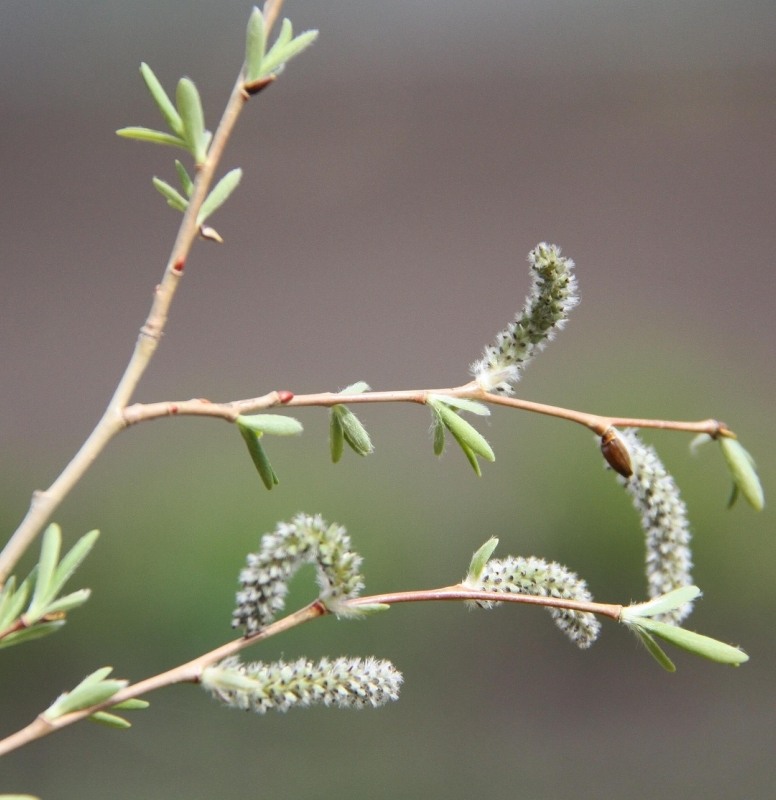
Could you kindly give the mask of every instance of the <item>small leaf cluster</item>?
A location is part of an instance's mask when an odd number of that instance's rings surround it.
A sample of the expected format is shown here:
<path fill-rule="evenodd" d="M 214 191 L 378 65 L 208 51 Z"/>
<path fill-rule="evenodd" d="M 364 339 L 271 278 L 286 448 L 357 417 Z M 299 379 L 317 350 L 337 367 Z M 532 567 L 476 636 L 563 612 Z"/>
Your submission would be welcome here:
<path fill-rule="evenodd" d="M 665 670 L 675 672 L 675 666 L 656 641 L 656 637 L 664 640 L 691 653 L 716 662 L 734 666 L 738 666 L 748 660 L 748 655 L 739 648 L 718 641 L 706 636 L 661 621 L 655 617 L 673 618 L 677 611 L 685 609 L 693 603 L 701 594 L 697 586 L 685 586 L 667 593 L 648 602 L 629 606 L 623 609 L 620 616 L 620 621 L 633 631 L 644 644 L 648 651 Z"/>
<path fill-rule="evenodd" d="M 329 436 L 331 459 L 333 463 L 338 463 L 343 455 L 345 443 L 358 455 L 363 456 L 371 454 L 374 448 L 367 430 L 358 418 L 346 405 L 338 404 L 331 407 L 329 419 Z M 369 385 L 361 381 L 347 387 L 339 393 L 344 394 L 359 394 L 370 390 Z"/>
<path fill-rule="evenodd" d="M 204 114 L 198 90 L 192 80 L 186 77 L 179 79 L 176 91 L 176 103 L 174 104 L 149 65 L 143 62 L 140 67 L 141 74 L 152 97 L 170 131 L 168 132 L 142 127 L 126 127 L 117 131 L 118 135 L 126 138 L 177 147 L 185 150 L 191 154 L 196 165 L 204 163 L 212 135 L 205 127 Z"/>
<path fill-rule="evenodd" d="M 78 685 L 68 692 L 62 694 L 42 715 L 45 719 L 54 720 L 67 714 L 83 710 L 104 703 L 128 684 L 128 680 L 108 678 L 113 667 L 104 667 L 95 671 L 82 680 Z M 113 728 L 124 729 L 131 727 L 130 723 L 121 716 L 105 711 L 97 711 L 88 717 L 93 721 L 99 722 Z M 144 709 L 150 704 L 146 701 L 135 698 L 111 706 L 111 710 L 131 710 Z"/>
<path fill-rule="evenodd" d="M 247 25 L 244 75 L 246 87 L 250 92 L 250 86 L 267 79 L 272 79 L 281 72 L 285 64 L 312 44 L 318 36 L 318 30 L 311 30 L 294 37 L 292 23 L 287 19 L 283 20 L 280 31 L 275 41 L 268 50 L 267 39 L 268 31 L 262 12 L 254 6 Z"/>
<path fill-rule="evenodd" d="M 44 533 L 39 561 L 24 581 L 17 588 L 15 577 L 11 575 L 0 592 L 0 648 L 39 638 L 54 632 L 66 624 L 66 613 L 84 604 L 90 595 L 90 590 L 83 589 L 59 596 L 66 583 L 91 550 L 99 534 L 97 529 L 81 537 L 66 555 L 60 560 L 62 537 L 59 525 L 50 524 Z M 32 596 L 27 606 L 27 600 L 31 591 Z"/>
<path fill-rule="evenodd" d="M 460 412 L 467 411 L 484 417 L 490 414 L 489 408 L 481 403 L 463 398 L 455 398 L 438 395 L 429 395 L 427 403 L 432 412 L 432 435 L 435 455 L 441 456 L 445 446 L 445 431 L 449 432 L 458 444 L 476 475 L 482 475 L 477 455 L 491 462 L 495 461 L 495 455 L 489 443 L 474 427 L 460 416 Z"/>

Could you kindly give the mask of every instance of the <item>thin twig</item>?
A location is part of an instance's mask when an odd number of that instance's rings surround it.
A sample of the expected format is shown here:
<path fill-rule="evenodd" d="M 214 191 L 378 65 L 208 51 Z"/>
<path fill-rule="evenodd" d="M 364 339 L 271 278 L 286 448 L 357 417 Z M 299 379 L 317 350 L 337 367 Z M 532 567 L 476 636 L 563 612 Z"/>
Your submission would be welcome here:
<path fill-rule="evenodd" d="M 720 436 L 731 437 L 736 436 L 725 424 L 713 419 L 697 421 L 683 421 L 622 417 L 612 417 L 484 392 L 473 382 L 454 388 L 378 391 L 349 394 L 328 392 L 294 396 L 291 392 L 272 392 L 259 397 L 218 403 L 200 399 L 149 404 L 136 404 L 125 409 L 124 419 L 126 426 L 167 416 L 211 416 L 234 422 L 238 415 L 282 406 L 292 408 L 381 403 L 405 403 L 425 404 L 432 395 L 479 400 L 483 402 L 546 415 L 580 424 L 600 436 L 611 426 L 662 429 L 708 434 L 715 438 Z"/>
<path fill-rule="evenodd" d="M 24 728 L 0 741 L 0 756 L 91 716 L 98 711 L 109 709 L 127 700 L 143 696 L 155 690 L 179 683 L 198 683 L 205 668 L 237 653 L 259 642 L 330 613 L 319 599 L 271 624 L 255 634 L 233 640 L 188 662 L 124 688 L 103 703 L 50 720 L 41 715 Z M 466 601 L 509 602 L 588 612 L 619 620 L 623 607 L 619 605 L 577 601 L 551 597 L 472 590 L 460 584 L 435 589 L 399 592 L 360 597 L 346 601 L 347 605 L 354 607 L 379 604 L 390 605 L 413 602 Z"/>
<path fill-rule="evenodd" d="M 202 204 L 210 189 L 215 172 L 231 134 L 248 97 L 243 88 L 243 73 L 241 69 L 209 148 L 205 162 L 198 167 L 193 190 L 160 283 L 156 288 L 150 312 L 140 331 L 132 356 L 101 419 L 71 461 L 47 490 L 34 492 L 29 508 L 23 520 L 0 553 L 0 587 L 18 561 L 49 519 L 54 511 L 85 473 L 110 440 L 126 426 L 123 412 L 156 350 L 167 322 L 170 307 L 181 278 L 192 246 L 199 233 L 197 218 Z M 265 8 L 268 30 L 274 23 L 282 6 L 282 0 L 268 0 Z"/>

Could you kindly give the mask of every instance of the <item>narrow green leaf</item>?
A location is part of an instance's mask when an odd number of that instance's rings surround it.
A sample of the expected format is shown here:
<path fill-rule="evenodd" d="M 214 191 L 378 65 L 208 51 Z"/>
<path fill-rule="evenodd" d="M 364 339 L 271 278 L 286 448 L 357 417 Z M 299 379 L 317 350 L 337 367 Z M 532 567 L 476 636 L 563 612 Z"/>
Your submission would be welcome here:
<path fill-rule="evenodd" d="M 131 698 L 129 699 L 110 707 L 113 710 L 142 710 L 147 708 L 150 706 L 150 702 L 139 698 Z"/>
<path fill-rule="evenodd" d="M 266 51 L 266 32 L 263 15 L 255 6 L 250 16 L 246 32 L 245 71 L 246 82 L 254 81 L 262 75 L 261 67 Z"/>
<path fill-rule="evenodd" d="M 131 723 L 120 716 L 104 711 L 98 711 L 88 717 L 89 720 L 116 729 L 127 729 L 131 727 Z"/>
<path fill-rule="evenodd" d="M 491 412 L 489 408 L 483 403 L 466 398 L 462 398 L 450 397 L 442 395 L 429 395 L 429 400 L 442 403 L 449 407 L 457 408 L 481 416 L 489 416 Z"/>
<path fill-rule="evenodd" d="M 197 220 L 198 225 L 202 225 L 228 198 L 240 182 L 242 175 L 242 169 L 236 168 L 229 172 L 216 184 L 202 204 Z"/>
<path fill-rule="evenodd" d="M 187 150 L 189 150 L 189 145 L 185 140 L 176 136 L 163 132 L 143 127 L 135 126 L 120 129 L 116 131 L 117 136 L 124 138 L 177 147 Z"/>
<path fill-rule="evenodd" d="M 303 431 L 303 426 L 297 419 L 288 416 L 273 414 L 264 415 L 260 414 L 257 415 L 239 415 L 236 421 L 237 425 L 247 428 L 255 433 L 281 436 L 300 435 Z"/>
<path fill-rule="evenodd" d="M 338 463 L 343 455 L 345 438 L 339 416 L 335 411 L 336 406 L 330 409 L 329 418 L 329 436 L 330 450 L 332 463 Z"/>
<path fill-rule="evenodd" d="M 56 621 L 37 623 L 31 627 L 22 629 L 0 639 L 0 649 L 8 647 L 41 638 L 55 632 L 65 625 L 65 620 L 56 620 Z"/>
<path fill-rule="evenodd" d="M 439 415 L 434 411 L 432 426 L 433 444 L 434 454 L 437 456 L 441 456 L 444 451 L 445 445 L 445 431 L 446 429 Z"/>
<path fill-rule="evenodd" d="M 17 620 L 25 606 L 32 585 L 34 580 L 34 575 L 32 574 L 16 589 L 16 576 L 10 576 L 0 593 L 0 631 L 4 630 L 10 625 Z"/>
<path fill-rule="evenodd" d="M 52 582 L 53 597 L 61 591 L 65 584 L 91 551 L 99 535 L 99 531 L 95 529 L 82 536 L 62 559 L 56 569 Z"/>
<path fill-rule="evenodd" d="M 181 212 L 185 212 L 189 202 L 167 182 L 154 176 L 152 179 L 152 183 L 159 193 L 163 195 L 171 207 Z"/>
<path fill-rule="evenodd" d="M 306 49 L 315 41 L 318 36 L 318 30 L 310 30 L 301 34 L 291 41 L 286 43 L 280 43 L 280 36 L 269 52 L 266 56 L 262 65 L 262 75 L 270 74 L 277 71 L 286 63 Z"/>
<path fill-rule="evenodd" d="M 727 437 L 720 437 L 720 443 L 725 460 L 734 482 L 734 486 L 739 490 L 752 507 L 759 511 L 764 509 L 764 492 L 756 471 L 756 466 L 753 458 L 743 446 L 735 439 Z M 735 493 L 731 503 L 735 501 Z"/>
<path fill-rule="evenodd" d="M 698 656 L 720 663 L 736 666 L 748 661 L 748 655 L 738 648 L 724 643 L 714 639 L 688 630 L 651 619 L 644 619 L 639 622 L 639 629 L 644 630 Z"/>
<path fill-rule="evenodd" d="M 486 440 L 475 428 L 457 414 L 442 403 L 435 403 L 434 405 L 444 424 L 462 446 L 465 444 L 468 449 L 490 461 L 495 461 L 495 454 Z"/>
<path fill-rule="evenodd" d="M 495 537 L 491 537 L 473 554 L 468 571 L 466 579 L 467 582 L 474 582 L 478 581 L 487 563 L 498 544 L 499 539 Z"/>
<path fill-rule="evenodd" d="M 185 167 L 177 158 L 175 164 L 180 183 L 186 197 L 190 198 L 193 191 L 194 184 Z"/>
<path fill-rule="evenodd" d="M 75 687 L 70 691 L 60 696 L 42 715 L 48 719 L 54 719 L 69 713 L 87 708 L 104 702 L 128 684 L 127 680 L 107 679 L 107 675 L 112 671 L 112 667 L 104 667 L 97 670 L 85 678 Z"/>
<path fill-rule="evenodd" d="M 259 436 L 262 434 L 257 434 L 245 426 L 238 425 L 238 428 L 248 448 L 252 460 L 266 488 L 270 491 L 278 482 L 278 478 L 271 465 L 264 450 L 259 441 Z"/>
<path fill-rule="evenodd" d="M 702 594 L 698 586 L 683 586 L 643 603 L 633 604 L 624 608 L 620 618 L 627 623 L 635 618 L 654 617 L 674 610 L 697 599 Z"/>
<path fill-rule="evenodd" d="M 182 135 L 197 164 L 201 164 L 205 161 L 207 146 L 207 133 L 205 129 L 204 114 L 199 93 L 194 83 L 188 78 L 181 78 L 178 84 L 176 95 L 177 108 L 183 124 L 183 130 Z"/>
<path fill-rule="evenodd" d="M 172 131 L 179 137 L 183 137 L 183 124 L 181 118 L 164 89 L 149 66 L 145 63 L 141 63 L 140 71 L 152 97 L 156 103 L 163 117 Z"/>
<path fill-rule="evenodd" d="M 47 615 L 63 613 L 67 612 L 83 605 L 88 599 L 91 593 L 91 589 L 81 589 L 51 601 L 45 608 L 45 614 Z"/>
<path fill-rule="evenodd" d="M 662 667 L 669 672 L 676 672 L 676 667 L 672 661 L 652 637 L 646 632 L 636 627 L 635 631 L 646 648 L 648 652 L 652 655 L 657 662 Z"/>
<path fill-rule="evenodd" d="M 363 425 L 355 414 L 347 407 L 342 405 L 332 407 L 332 412 L 339 417 L 345 440 L 354 452 L 361 456 L 365 456 L 372 453 L 374 449 L 368 433 Z"/>
<path fill-rule="evenodd" d="M 36 581 L 31 602 L 25 614 L 27 620 L 30 625 L 35 622 L 45 613 L 44 609 L 55 592 L 51 589 L 61 546 L 61 531 L 58 525 L 52 523 L 47 527 L 43 537 Z"/>
<path fill-rule="evenodd" d="M 482 474 L 481 468 L 474 452 L 466 444 L 453 434 L 476 475 L 480 478 Z"/>

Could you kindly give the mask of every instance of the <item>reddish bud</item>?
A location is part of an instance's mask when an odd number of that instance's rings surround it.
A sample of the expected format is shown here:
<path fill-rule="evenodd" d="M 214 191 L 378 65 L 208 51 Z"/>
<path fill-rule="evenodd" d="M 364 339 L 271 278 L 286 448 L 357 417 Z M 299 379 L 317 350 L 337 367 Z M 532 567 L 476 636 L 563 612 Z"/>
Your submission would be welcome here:
<path fill-rule="evenodd" d="M 294 393 L 290 391 L 286 390 L 277 391 L 278 398 L 281 404 L 285 404 L 291 401 L 294 397 Z"/>

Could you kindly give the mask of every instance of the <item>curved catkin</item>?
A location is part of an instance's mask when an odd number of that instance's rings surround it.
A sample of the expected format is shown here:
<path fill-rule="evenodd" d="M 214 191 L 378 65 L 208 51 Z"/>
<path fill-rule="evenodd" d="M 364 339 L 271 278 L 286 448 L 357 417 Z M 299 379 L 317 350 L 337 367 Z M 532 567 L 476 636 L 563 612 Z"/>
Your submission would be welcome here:
<path fill-rule="evenodd" d="M 278 523 L 274 531 L 263 535 L 259 552 L 247 555 L 246 566 L 240 573 L 240 589 L 236 596 L 236 607 L 233 613 L 232 627 L 243 627 L 247 635 L 257 632 L 270 623 L 284 607 L 288 582 L 303 563 L 315 563 L 321 600 L 329 610 L 341 616 L 359 613 L 350 610 L 343 601 L 357 597 L 363 586 L 363 580 L 359 570 L 363 559 L 351 549 L 351 542 L 345 528 L 336 524 L 329 525 L 318 515 L 297 514 L 291 521 Z"/>
<path fill-rule="evenodd" d="M 654 598 L 678 588 L 692 584 L 691 567 L 690 532 L 686 506 L 681 498 L 675 481 L 667 471 L 652 447 L 644 444 L 633 429 L 627 429 L 621 432 L 630 453 L 633 474 L 628 478 L 618 477 L 631 496 L 634 506 L 640 514 L 642 527 L 645 534 L 646 556 L 646 571 L 649 597 Z M 688 616 L 693 606 L 688 603 L 660 617 L 663 622 L 678 623 Z"/>
<path fill-rule="evenodd" d="M 522 310 L 496 337 L 495 342 L 485 348 L 482 358 L 470 366 L 477 383 L 486 391 L 507 394 L 513 394 L 513 387 L 520 378 L 522 370 L 538 351 L 544 347 L 565 324 L 570 310 L 578 303 L 577 284 L 573 271 L 574 261 L 561 256 L 560 247 L 542 242 L 530 252 L 528 258 L 532 280 L 532 287 Z"/>
<path fill-rule="evenodd" d="M 476 590 L 533 595 L 585 602 L 592 602 L 592 596 L 587 587 L 586 582 L 565 567 L 555 562 L 548 562 L 538 558 L 508 557 L 504 559 L 494 559 L 487 562 L 479 575 L 467 577 L 463 585 Z M 580 648 L 587 648 L 596 640 L 600 632 L 600 621 L 591 613 L 559 608 L 547 608 L 558 627 Z M 497 603 L 475 601 L 478 606 L 491 607 Z"/>

